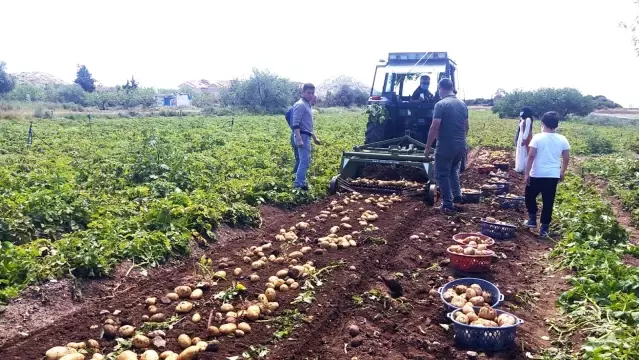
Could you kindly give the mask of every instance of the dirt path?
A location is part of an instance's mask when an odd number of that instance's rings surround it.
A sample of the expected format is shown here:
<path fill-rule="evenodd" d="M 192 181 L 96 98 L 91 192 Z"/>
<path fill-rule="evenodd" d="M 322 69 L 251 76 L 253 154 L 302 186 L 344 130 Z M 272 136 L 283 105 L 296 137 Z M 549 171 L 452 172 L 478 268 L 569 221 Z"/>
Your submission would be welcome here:
<path fill-rule="evenodd" d="M 282 229 L 287 229 L 302 220 L 310 221 L 340 197 L 333 197 L 324 201 L 290 211 L 265 207 L 261 209 L 264 227 L 257 230 L 224 229 L 217 244 L 206 250 L 196 249 L 189 258 L 149 270 L 146 277 L 136 267 L 127 275 L 130 265 L 122 265 L 113 278 L 86 282 L 77 287 L 82 293 L 82 302 L 74 301 L 71 293 L 78 293 L 67 280 L 28 290 L 20 299 L 11 303 L 0 319 L 0 359 L 40 359 L 48 348 L 93 338 L 108 352 L 115 344 L 114 340 L 102 339 L 102 324 L 109 318 L 120 324 L 142 325 L 141 315 L 148 314 L 144 301 L 149 296 L 162 297 L 179 285 L 188 284 L 195 286 L 202 278 L 196 262 L 202 254 L 211 258 L 216 271 L 225 268 L 228 279 L 205 291 L 203 300 L 194 301 L 195 309 L 187 318 L 166 331 L 166 348 L 178 351 L 176 339 L 182 333 L 207 338 L 206 324 L 210 313 L 218 311 L 220 303 L 213 295 L 231 286 L 231 280 L 241 281 L 247 288 L 244 300 L 253 301 L 262 293 L 267 278 L 286 266 L 267 262 L 267 267 L 254 272 L 260 276 L 260 281 L 253 283 L 246 278 L 252 273 L 251 266 L 242 260 L 247 248 L 273 241 L 273 248 L 266 255 L 282 255 L 305 246 L 317 247 L 315 239 L 329 233 L 330 228 L 339 224 L 341 216 L 350 216 L 355 230 L 362 231 L 356 236 L 357 247 L 304 256 L 304 261 L 310 260 L 318 270 L 341 260 L 342 264 L 325 277 L 323 285 L 316 289 L 311 303 L 291 304 L 301 291 L 278 292 L 276 301 L 281 305 L 274 315 L 250 324 L 253 330 L 244 337 L 221 337 L 218 352 L 201 352 L 199 359 L 221 359 L 240 355 L 252 346 L 268 346 L 271 360 L 332 359 L 467 359 L 466 350 L 455 348 L 452 329 L 445 329 L 450 323 L 440 299 L 429 295 L 430 290 L 438 288 L 459 275 L 448 266 L 446 250 L 454 233 L 480 231 L 480 218 L 488 215 L 516 224 L 521 222 L 522 212 L 501 210 L 491 202 L 466 206 L 466 211 L 457 217 L 446 217 L 418 200 L 404 199 L 384 210 L 362 201 L 345 205 L 345 214 L 312 225 L 313 231 L 301 232 L 298 243 L 290 246 L 272 239 Z M 554 301 L 568 286 L 560 275 L 547 273 L 545 256 L 551 243 L 539 241 L 527 230 L 519 228 L 515 241 L 498 241 L 493 248 L 497 253 L 489 274 L 482 276 L 497 285 L 507 300 L 502 306 L 526 321 L 517 332 L 517 347 L 489 357 L 495 359 L 526 359 L 525 352 L 535 353 L 551 344 L 541 339 L 547 335 L 546 319 L 556 316 Z M 273 333 L 281 327 L 278 322 L 288 310 L 297 310 L 302 318 L 291 324 L 296 327 L 287 340 L 274 340 Z M 379 230 L 363 231 L 356 220 L 362 208 L 374 211 L 380 216 L 374 224 Z M 463 175 L 464 188 L 475 187 L 488 177 L 477 173 L 470 158 L 469 168 Z M 401 285 L 404 296 L 393 300 L 384 278 L 394 277 Z M 511 172 L 513 193 L 522 193 L 521 179 Z M 172 315 L 174 304 L 158 304 L 158 311 Z M 205 319 L 195 324 L 189 320 L 193 312 L 198 312 Z M 352 325 L 359 326 L 359 335 L 351 336 L 348 329 Z M 232 276 L 235 267 L 243 268 L 242 275 Z M 418 240 L 410 240 L 411 234 L 426 234 Z M 233 301 L 236 307 L 242 306 L 240 299 Z"/>

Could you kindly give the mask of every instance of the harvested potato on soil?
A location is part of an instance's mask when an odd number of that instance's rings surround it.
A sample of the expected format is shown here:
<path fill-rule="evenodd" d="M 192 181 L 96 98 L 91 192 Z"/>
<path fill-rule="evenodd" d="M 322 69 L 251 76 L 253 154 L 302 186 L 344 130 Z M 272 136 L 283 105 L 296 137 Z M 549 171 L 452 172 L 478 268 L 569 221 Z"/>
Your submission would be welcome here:
<path fill-rule="evenodd" d="M 141 356 L 141 360 L 159 360 L 159 356 L 156 351 L 152 350 L 146 350 Z"/>
<path fill-rule="evenodd" d="M 132 342 L 135 347 L 139 349 L 149 348 L 150 344 L 150 339 L 147 337 L 143 335 L 137 335 L 133 338 Z"/>
<path fill-rule="evenodd" d="M 240 330 L 247 334 L 251 332 L 251 328 L 249 324 L 244 322 L 237 324 L 238 331 L 239 330 Z"/>
<path fill-rule="evenodd" d="M 220 311 L 225 312 L 233 311 L 234 310 L 234 306 L 232 304 L 228 303 L 225 303 L 220 306 Z"/>
<path fill-rule="evenodd" d="M 119 335 L 123 337 L 128 337 L 132 336 L 135 332 L 135 328 L 133 326 L 127 325 L 123 325 L 125 326 L 120 327 L 118 331 Z"/>
<path fill-rule="evenodd" d="M 194 323 L 199 323 L 197 322 L 201 321 L 201 315 L 198 313 L 196 313 L 192 316 L 191 321 Z"/>
<path fill-rule="evenodd" d="M 180 298 L 187 298 L 191 295 L 192 291 L 192 289 L 188 286 L 179 286 L 175 288 L 174 291 Z"/>
<path fill-rule="evenodd" d="M 184 349 L 188 348 L 192 343 L 191 338 L 186 334 L 181 334 L 177 339 L 178 344 Z"/>
<path fill-rule="evenodd" d="M 168 293 L 166 296 L 169 300 L 174 301 L 178 300 L 179 299 L 179 295 L 176 293 Z"/>
<path fill-rule="evenodd" d="M 181 301 L 176 307 L 176 312 L 181 314 L 190 312 L 193 308 L 193 304 L 191 302 L 187 301 Z"/>
<path fill-rule="evenodd" d="M 177 356 L 177 360 L 191 360 L 196 359 L 200 351 L 200 348 L 196 346 L 190 346 L 180 353 L 178 357 Z"/>
<path fill-rule="evenodd" d="M 271 302 L 276 300 L 276 291 L 273 289 L 266 289 L 264 294 L 265 294 L 267 299 Z"/>
<path fill-rule="evenodd" d="M 151 322 L 164 322 L 166 317 L 163 313 L 157 313 L 153 315 L 152 315 L 149 320 Z"/>
<path fill-rule="evenodd" d="M 97 349 L 101 347 L 100 346 L 99 342 L 93 339 L 89 339 L 87 342 L 88 347 L 93 349 Z"/>
<path fill-rule="evenodd" d="M 136 360 L 138 359 L 137 354 L 132 351 L 128 350 L 127 350 L 123 352 L 115 359 L 118 360 Z"/>
<path fill-rule="evenodd" d="M 152 305 L 156 305 L 157 299 L 156 297 L 150 297 L 145 300 L 145 304 L 148 306 Z"/>
<path fill-rule="evenodd" d="M 70 354 L 76 353 L 77 351 L 76 349 L 60 346 L 56 347 L 54 347 L 48 350 L 45 354 L 47 358 L 47 360 L 58 360 L 62 358 L 64 356 Z"/>
<path fill-rule="evenodd" d="M 198 289 L 200 288 L 193 290 L 191 294 L 190 295 L 190 299 L 193 300 L 198 300 L 202 298 L 203 297 L 203 293 L 202 289 Z"/>
<path fill-rule="evenodd" d="M 250 320 L 254 321 L 259 319 L 261 311 L 260 312 L 260 307 L 257 305 L 250 305 L 246 311 L 246 317 Z"/>
<path fill-rule="evenodd" d="M 83 360 L 85 359 L 85 355 L 78 353 L 74 353 L 72 354 L 68 354 L 59 359 L 61 360 Z"/>
<path fill-rule="evenodd" d="M 221 333 L 220 332 L 219 328 L 215 326 L 211 326 L 207 329 L 209 336 L 216 337 L 220 336 Z"/>
<path fill-rule="evenodd" d="M 67 344 L 67 347 L 77 349 L 77 350 L 81 349 L 85 349 L 86 347 L 86 343 L 84 342 L 72 342 Z"/>
<path fill-rule="evenodd" d="M 219 330 L 222 335 L 229 335 L 234 333 L 237 329 L 237 325 L 233 323 L 226 323 L 228 324 L 224 324 L 219 327 Z"/>

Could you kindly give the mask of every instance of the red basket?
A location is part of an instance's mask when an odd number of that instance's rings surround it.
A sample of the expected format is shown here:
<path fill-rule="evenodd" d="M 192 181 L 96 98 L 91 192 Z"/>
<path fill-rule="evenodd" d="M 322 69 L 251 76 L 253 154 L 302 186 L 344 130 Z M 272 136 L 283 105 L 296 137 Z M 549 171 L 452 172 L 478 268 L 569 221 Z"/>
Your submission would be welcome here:
<path fill-rule="evenodd" d="M 446 250 L 449 254 L 450 258 L 450 266 L 459 271 L 469 273 L 481 273 L 490 271 L 490 266 L 494 252 L 490 255 L 467 255 L 459 254 Z"/>
<path fill-rule="evenodd" d="M 462 238 L 463 239 L 470 236 L 475 236 L 480 238 L 485 241 L 487 240 L 489 242 L 485 244 L 488 247 L 494 245 L 495 241 L 491 237 L 484 235 L 480 233 L 460 233 L 453 235 L 452 239 L 456 242 L 463 246 L 478 247 L 475 245 L 469 245 L 462 242 Z"/>

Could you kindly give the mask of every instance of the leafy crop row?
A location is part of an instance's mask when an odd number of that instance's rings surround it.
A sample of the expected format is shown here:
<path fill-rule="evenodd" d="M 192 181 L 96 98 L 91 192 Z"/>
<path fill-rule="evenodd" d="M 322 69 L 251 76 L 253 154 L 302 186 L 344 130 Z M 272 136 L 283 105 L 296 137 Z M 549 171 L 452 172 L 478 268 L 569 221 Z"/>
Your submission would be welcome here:
<path fill-rule="evenodd" d="M 639 359 L 639 268 L 625 264 L 622 260 L 622 255 L 630 253 L 637 254 L 637 247 L 628 243 L 628 234 L 619 224 L 610 209 L 595 190 L 589 187 L 579 178 L 571 176 L 561 188 L 557 200 L 557 215 L 564 237 L 554 248 L 551 255 L 557 259 L 561 268 L 572 270 L 573 274 L 569 281 L 573 287 L 561 295 L 558 302 L 565 314 L 562 320 L 554 328 L 563 336 L 579 331 L 587 337 L 583 346 L 580 356 L 587 359 Z"/>

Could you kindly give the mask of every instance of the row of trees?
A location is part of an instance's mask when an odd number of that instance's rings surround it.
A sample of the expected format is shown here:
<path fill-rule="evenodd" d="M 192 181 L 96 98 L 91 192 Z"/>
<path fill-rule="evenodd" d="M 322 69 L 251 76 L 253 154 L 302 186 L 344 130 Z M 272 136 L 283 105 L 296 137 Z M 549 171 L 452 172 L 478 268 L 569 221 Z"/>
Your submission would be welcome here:
<path fill-rule="evenodd" d="M 556 111 L 563 119 L 570 115 L 586 116 L 596 109 L 596 103 L 593 96 L 585 96 L 575 88 L 564 88 L 560 89 L 550 88 L 542 88 L 534 91 L 527 91 L 517 90 L 507 94 L 495 102 L 492 111 L 503 118 L 513 118 L 518 117 L 522 107 L 526 106 L 530 107 L 537 116 L 549 111 Z"/>

